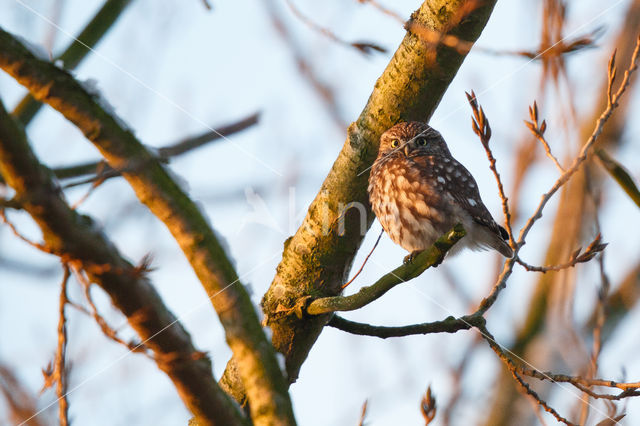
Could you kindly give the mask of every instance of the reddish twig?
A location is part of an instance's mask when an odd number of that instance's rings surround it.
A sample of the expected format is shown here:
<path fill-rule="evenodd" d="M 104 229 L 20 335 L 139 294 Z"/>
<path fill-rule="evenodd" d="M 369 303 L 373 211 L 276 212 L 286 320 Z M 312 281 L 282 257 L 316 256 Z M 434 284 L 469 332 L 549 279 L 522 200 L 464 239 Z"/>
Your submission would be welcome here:
<path fill-rule="evenodd" d="M 68 302 L 67 291 L 67 286 L 70 275 L 69 266 L 64 264 L 63 280 L 62 278 L 59 302 L 58 342 L 55 363 L 55 375 L 57 380 L 56 393 L 58 398 L 60 426 L 66 426 L 69 424 L 68 417 L 68 412 L 69 404 L 66 396 L 67 388 L 66 359 L 67 335 L 65 308 Z"/>
<path fill-rule="evenodd" d="M 369 4 L 384 14 L 390 16 L 402 25 L 404 25 L 405 21 L 399 14 L 385 7 L 375 0 L 356 0 L 362 4 Z"/>
<path fill-rule="evenodd" d="M 361 410 L 361 415 L 358 424 L 358 426 L 364 426 L 367 412 L 368 404 L 368 400 L 364 400 L 366 401 L 364 402 Z"/>
<path fill-rule="evenodd" d="M 67 294 L 67 287 L 70 276 L 70 270 L 68 264 L 63 264 L 63 275 L 59 299 L 59 317 L 57 329 L 58 342 L 54 361 L 47 366 L 43 371 L 44 381 L 43 390 L 47 389 L 56 384 L 56 392 L 59 409 L 59 425 L 66 426 L 69 424 L 68 416 L 67 383 L 66 357 L 67 337 L 67 333 L 65 309 L 69 302 Z"/>
<path fill-rule="evenodd" d="M 285 0 L 288 7 L 297 18 L 315 32 L 317 32 L 335 42 L 342 45 L 353 48 L 366 55 L 369 55 L 375 52 L 382 53 L 387 53 L 386 49 L 372 42 L 351 42 L 343 40 L 330 30 L 327 28 L 321 26 L 300 12 L 300 10 L 293 4 L 292 0 Z"/>
<path fill-rule="evenodd" d="M 106 321 L 99 313 L 93 301 L 90 290 L 91 284 L 82 271 L 73 268 L 74 275 L 81 284 L 84 290 L 85 297 L 90 307 L 90 313 L 98 325 L 104 335 L 108 338 L 126 347 L 129 351 L 143 354 L 151 359 L 153 357 L 147 352 L 147 348 L 143 343 L 133 342 L 135 341 L 128 342 L 124 341 L 118 336 L 116 331 L 110 327 Z"/>
<path fill-rule="evenodd" d="M 17 229 L 14 224 L 7 219 L 4 209 L 0 209 L 0 218 L 2 222 L 6 224 L 15 236 L 24 242 L 33 247 L 46 253 L 51 253 L 51 250 L 44 245 L 45 244 L 35 242 L 22 235 Z"/>
<path fill-rule="evenodd" d="M 354 276 L 340 288 L 344 290 L 349 284 L 353 282 L 362 271 L 368 260 L 376 248 L 379 242 L 384 231 L 382 229 L 373 247 L 364 260 L 361 266 Z"/>

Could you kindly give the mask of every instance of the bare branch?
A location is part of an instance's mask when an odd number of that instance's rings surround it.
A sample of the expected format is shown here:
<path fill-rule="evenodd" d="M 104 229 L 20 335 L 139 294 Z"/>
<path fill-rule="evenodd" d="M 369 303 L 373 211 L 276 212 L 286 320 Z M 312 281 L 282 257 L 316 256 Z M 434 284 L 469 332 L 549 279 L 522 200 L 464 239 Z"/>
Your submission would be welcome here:
<path fill-rule="evenodd" d="M 472 315 L 464 316 L 459 318 L 449 317 L 441 321 L 404 326 L 375 326 L 367 324 L 350 321 L 336 315 L 334 315 L 327 325 L 352 334 L 376 337 L 384 339 L 392 337 L 402 337 L 412 335 L 421 335 L 437 333 L 455 333 L 461 330 L 467 330 L 479 323 L 484 323 L 484 318 L 480 315 Z"/>
<path fill-rule="evenodd" d="M 15 197 L 40 227 L 44 240 L 44 249 L 60 257 L 62 261 L 76 268 L 85 270 L 92 281 L 100 285 L 110 296 L 113 303 L 127 318 L 132 327 L 152 350 L 158 359 L 171 355 L 180 354 L 174 363 L 158 363 L 159 367 L 170 377 L 187 407 L 206 424 L 212 424 L 218 421 L 233 425 L 247 424 L 245 418 L 213 379 L 209 360 L 195 357 L 200 352 L 195 349 L 189 335 L 171 312 L 166 308 L 157 292 L 139 270 L 124 259 L 114 246 L 88 216 L 81 216 L 67 205 L 58 188 L 51 180 L 50 172 L 40 164 L 27 143 L 26 136 L 0 103 L 0 172 L 15 191 Z"/>
<path fill-rule="evenodd" d="M 587 248 L 584 253 L 581 253 L 582 248 L 578 248 L 571 256 L 570 260 L 562 264 L 546 266 L 534 266 L 527 263 L 518 257 L 515 260 L 528 271 L 532 271 L 545 273 L 551 271 L 557 271 L 573 267 L 580 263 L 584 263 L 593 259 L 596 255 L 604 250 L 608 243 L 601 243 L 601 234 L 598 234 L 594 240 L 590 244 Z"/>

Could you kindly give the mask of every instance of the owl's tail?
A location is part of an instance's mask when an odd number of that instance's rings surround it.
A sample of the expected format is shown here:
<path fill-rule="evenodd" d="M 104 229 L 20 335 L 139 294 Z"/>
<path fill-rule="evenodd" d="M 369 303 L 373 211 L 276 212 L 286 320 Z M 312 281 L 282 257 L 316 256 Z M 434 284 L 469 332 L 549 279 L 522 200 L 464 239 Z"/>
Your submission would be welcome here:
<path fill-rule="evenodd" d="M 511 248 L 508 243 L 508 232 L 502 226 L 498 225 L 500 235 L 496 235 L 495 233 L 492 233 L 493 237 L 489 239 L 489 245 L 494 249 L 501 253 L 505 257 L 509 258 L 513 257 L 513 252 Z"/>

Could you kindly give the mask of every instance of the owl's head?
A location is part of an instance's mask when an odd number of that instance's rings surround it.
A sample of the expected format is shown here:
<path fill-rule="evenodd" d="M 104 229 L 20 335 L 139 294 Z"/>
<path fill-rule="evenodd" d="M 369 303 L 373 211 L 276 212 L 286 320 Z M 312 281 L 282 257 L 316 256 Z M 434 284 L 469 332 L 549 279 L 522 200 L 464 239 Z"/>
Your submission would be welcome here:
<path fill-rule="evenodd" d="M 412 157 L 426 155 L 438 155 L 449 156 L 451 155 L 445 142 L 440 133 L 425 123 L 421 122 L 403 122 L 395 125 L 383 133 L 380 141 L 379 156 L 399 156 Z"/>

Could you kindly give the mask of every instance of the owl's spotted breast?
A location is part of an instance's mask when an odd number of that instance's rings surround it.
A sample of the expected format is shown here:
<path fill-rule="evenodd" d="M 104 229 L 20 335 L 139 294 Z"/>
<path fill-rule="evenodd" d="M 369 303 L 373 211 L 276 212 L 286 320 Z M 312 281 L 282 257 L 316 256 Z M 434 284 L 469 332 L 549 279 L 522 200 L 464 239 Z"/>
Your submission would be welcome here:
<path fill-rule="evenodd" d="M 436 179 L 422 179 L 418 170 L 414 168 L 407 168 L 402 159 L 391 158 L 372 168 L 369 187 L 370 199 L 373 210 L 386 232 L 394 242 L 411 252 L 425 249 L 432 245 L 435 240 L 450 228 L 447 218 L 449 209 L 438 209 L 433 207 L 442 203 L 443 185 Z"/>

